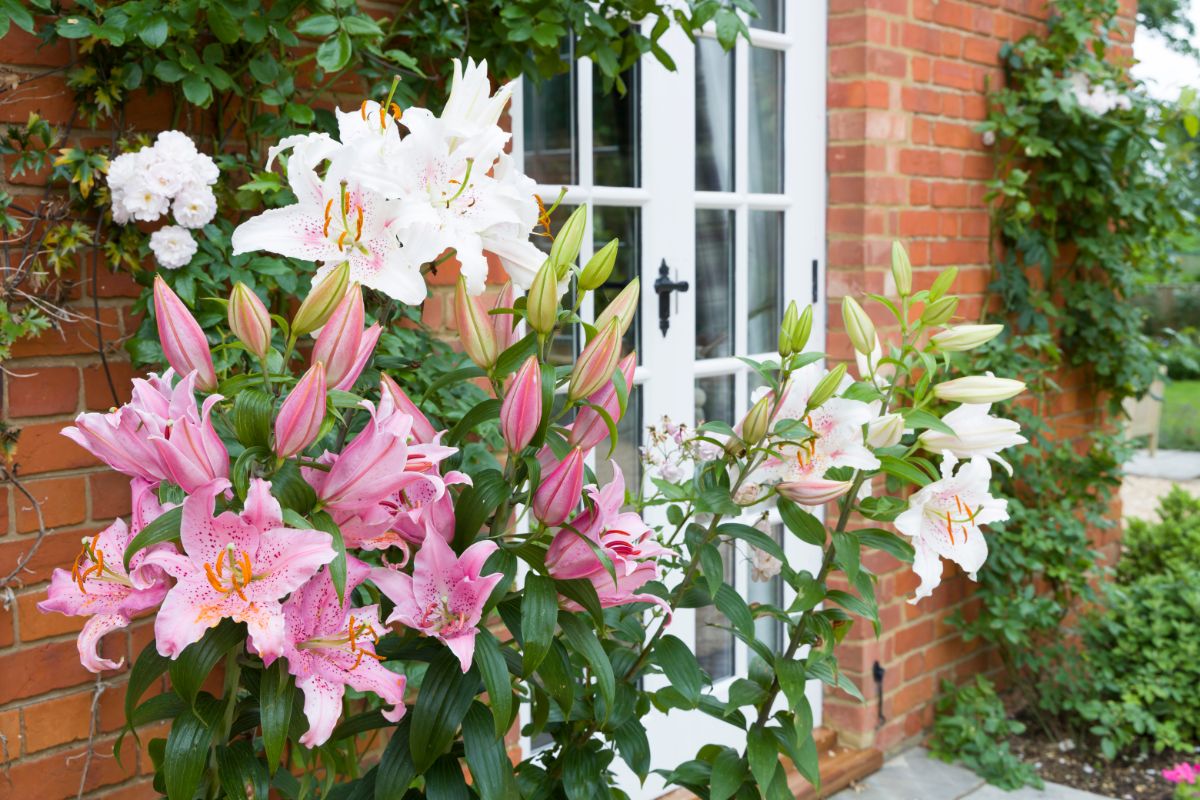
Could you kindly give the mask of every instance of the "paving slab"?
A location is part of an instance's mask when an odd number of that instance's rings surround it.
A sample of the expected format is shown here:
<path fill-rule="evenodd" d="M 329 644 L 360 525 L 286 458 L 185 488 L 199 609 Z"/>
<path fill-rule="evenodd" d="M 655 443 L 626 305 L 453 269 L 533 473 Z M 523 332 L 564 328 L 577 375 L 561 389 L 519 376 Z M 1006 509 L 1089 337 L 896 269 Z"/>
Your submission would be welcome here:
<path fill-rule="evenodd" d="M 988 784 L 968 769 L 956 764 L 949 764 L 930 757 L 924 748 L 916 747 L 898 754 L 886 761 L 882 769 L 855 786 L 833 795 L 832 800 L 1111 800 L 1102 796 L 1051 783 L 1043 790 L 1027 788 L 1010 793 Z"/>
<path fill-rule="evenodd" d="M 1159 449 L 1153 457 L 1145 450 L 1140 450 L 1123 466 L 1127 474 L 1178 481 L 1188 481 L 1200 478 L 1200 452 Z"/>

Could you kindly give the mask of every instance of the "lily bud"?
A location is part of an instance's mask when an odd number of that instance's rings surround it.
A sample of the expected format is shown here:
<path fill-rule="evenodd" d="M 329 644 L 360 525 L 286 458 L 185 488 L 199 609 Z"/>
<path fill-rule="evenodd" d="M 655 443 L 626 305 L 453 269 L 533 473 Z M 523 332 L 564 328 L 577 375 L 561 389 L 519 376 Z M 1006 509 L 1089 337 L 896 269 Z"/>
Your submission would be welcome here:
<path fill-rule="evenodd" d="M 155 315 L 159 336 L 167 361 L 181 377 L 196 371 L 196 386 L 205 391 L 214 391 L 217 387 L 217 380 L 208 342 L 203 330 L 183 302 L 160 276 L 155 276 L 153 290 Z"/>
<path fill-rule="evenodd" d="M 302 451 L 315 440 L 322 426 L 326 412 L 326 374 L 323 362 L 317 361 L 301 378 L 284 401 L 275 422 L 275 451 L 278 456 L 285 458 L 293 456 Z"/>
<path fill-rule="evenodd" d="M 819 506 L 844 496 L 853 485 L 851 481 L 840 481 L 821 479 L 779 483 L 777 487 L 777 492 L 787 499 L 805 506 Z"/>
<path fill-rule="evenodd" d="M 395 406 L 401 413 L 409 415 L 412 419 L 411 435 L 416 442 L 426 444 L 433 442 L 437 435 L 437 431 L 425 415 L 412 401 L 396 382 L 389 375 L 381 374 L 381 393 L 389 394 Z"/>
<path fill-rule="evenodd" d="M 926 306 L 920 318 L 922 323 L 931 326 L 942 325 L 953 316 L 959 302 L 956 296 L 946 296 Z"/>
<path fill-rule="evenodd" d="M 468 293 L 465 279 L 460 276 L 457 283 L 455 297 L 455 312 L 456 326 L 465 351 L 474 363 L 485 370 L 490 368 L 494 365 L 499 354 L 493 326 L 477 300 Z"/>
<path fill-rule="evenodd" d="M 988 373 L 984 376 L 971 376 L 959 378 L 937 384 L 933 388 L 934 395 L 941 401 L 975 404 L 988 404 L 1002 401 L 1018 395 L 1026 388 L 1023 382 L 1011 379 L 997 378 Z"/>
<path fill-rule="evenodd" d="M 526 318 L 533 330 L 542 335 L 547 335 L 552 332 L 556 324 L 559 309 L 558 278 L 551 261 L 547 260 L 535 275 L 527 295 Z"/>
<path fill-rule="evenodd" d="M 791 345 L 793 353 L 802 353 L 808 341 L 811 333 L 813 321 L 813 307 L 809 304 L 801 313 L 792 340 Z"/>
<path fill-rule="evenodd" d="M 586 452 L 591 450 L 609 435 L 607 424 L 602 415 L 594 408 L 587 406 L 581 406 L 571 427 L 567 443 L 581 448 Z M 603 409 L 615 423 L 621 419 L 620 404 L 614 381 L 610 381 L 587 398 L 588 402 Z M 627 391 L 632 390 L 636 361 L 636 353 L 632 352 L 621 360 L 618 366 L 623 375 Z"/>
<path fill-rule="evenodd" d="M 865 355 L 870 354 L 877 339 L 875 328 L 869 316 L 861 306 L 850 296 L 843 297 L 842 311 L 845 328 L 855 350 Z"/>
<path fill-rule="evenodd" d="M 579 503 L 582 489 L 584 460 L 582 450 L 576 447 L 544 477 L 534 493 L 532 508 L 534 516 L 548 526 L 557 526 L 564 522 Z"/>
<path fill-rule="evenodd" d="M 929 301 L 932 303 L 940 299 L 952 286 L 958 274 L 958 269 L 955 267 L 950 267 L 938 275 L 931 287 L 929 291 Z"/>
<path fill-rule="evenodd" d="M 500 421 L 502 434 L 510 452 L 516 454 L 531 441 L 540 424 L 543 410 L 541 372 L 540 365 L 536 356 L 530 356 L 524 363 L 508 386 L 500 411 Z"/>
<path fill-rule="evenodd" d="M 772 394 L 765 394 L 747 413 L 740 424 L 742 440 L 749 446 L 756 445 L 766 435 L 771 416 Z"/>
<path fill-rule="evenodd" d="M 586 204 L 577 207 L 560 229 L 555 237 L 549 257 L 550 262 L 554 268 L 557 280 L 561 280 L 566 277 L 580 250 L 586 222 L 586 212 L 587 208 Z"/>
<path fill-rule="evenodd" d="M 620 357 L 621 335 L 618 320 L 613 319 L 584 348 L 571 374 L 568 389 L 568 399 L 573 402 L 589 395 L 601 388 L 611 377 Z"/>
<path fill-rule="evenodd" d="M 908 254 L 900 242 L 894 241 L 892 247 L 892 262 L 891 267 L 898 294 L 903 297 L 912 293 L 912 268 Z"/>
<path fill-rule="evenodd" d="M 810 395 L 807 408 L 811 410 L 820 407 L 835 394 L 846 375 L 847 369 L 845 363 L 840 363 L 828 372 L 818 383 Z"/>
<path fill-rule="evenodd" d="M 955 352 L 968 351 L 982 345 L 998 336 L 1005 329 L 1003 324 L 968 324 L 953 327 L 932 336 L 931 341 L 937 349 L 946 352 Z"/>
<path fill-rule="evenodd" d="M 603 285 L 609 278 L 613 270 L 619 245 L 619 239 L 613 239 L 593 254 L 581 272 L 578 281 L 579 288 L 583 291 L 592 291 Z"/>
<path fill-rule="evenodd" d="M 352 373 L 357 361 L 364 333 L 365 314 L 361 288 L 356 283 L 345 294 L 322 328 L 313 348 L 311 363 L 323 362 L 328 387 L 339 386 Z M 351 381 L 357 378 L 356 372 Z"/>
<path fill-rule="evenodd" d="M 260 359 L 265 357 L 270 348 L 272 331 L 272 324 L 268 310 L 256 294 L 240 281 L 235 284 L 231 293 L 227 309 L 227 316 L 230 329 L 237 338 L 246 346 L 247 350 Z"/>
<path fill-rule="evenodd" d="M 595 321 L 595 328 L 600 331 L 607 327 L 608 323 L 615 319 L 619 322 L 620 336 L 624 336 L 631 324 L 638 307 L 640 291 L 640 278 L 634 278 L 608 305 Z"/>
<path fill-rule="evenodd" d="M 513 324 L 514 318 L 511 312 L 490 315 L 498 354 L 506 350 L 520 338 L 518 327 Z M 513 308 L 515 300 L 515 288 L 510 280 L 502 288 L 493 307 L 493 311 L 500 309 Z"/>
<path fill-rule="evenodd" d="M 778 351 L 781 358 L 786 358 L 794 352 L 792 343 L 799 321 L 799 312 L 795 301 L 790 301 L 786 309 L 780 327 L 778 343 Z"/>
<path fill-rule="evenodd" d="M 894 446 L 900 442 L 904 433 L 904 418 L 899 414 L 891 413 L 879 417 L 868 423 L 867 442 L 873 448 L 884 448 Z"/>
<path fill-rule="evenodd" d="M 291 329 L 293 335 L 298 336 L 309 333 L 323 326 L 341 301 L 349 286 L 350 267 L 348 262 L 344 262 L 313 287 L 309 294 L 301 304 L 293 319 Z"/>

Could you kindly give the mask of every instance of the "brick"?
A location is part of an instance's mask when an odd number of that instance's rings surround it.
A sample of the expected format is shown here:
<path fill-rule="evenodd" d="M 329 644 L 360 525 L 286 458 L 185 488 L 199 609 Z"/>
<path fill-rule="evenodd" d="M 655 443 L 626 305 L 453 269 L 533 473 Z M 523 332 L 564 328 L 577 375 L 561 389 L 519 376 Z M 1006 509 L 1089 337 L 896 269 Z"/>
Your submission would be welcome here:
<path fill-rule="evenodd" d="M 0 653 L 0 670 L 6 677 L 0 684 L 0 703 L 8 703 L 14 700 L 31 697 L 54 690 L 80 685 L 91 681 L 94 677 L 79 664 L 75 641 L 69 641 L 40 644 L 17 651 Z M 103 652 L 108 653 L 110 640 L 118 639 L 117 635 L 112 634 L 105 638 Z"/>
<path fill-rule="evenodd" d="M 87 618 L 82 616 L 70 616 L 55 612 L 42 612 L 37 607 L 37 603 L 47 598 L 44 586 L 33 592 L 21 595 L 17 599 L 17 603 L 20 635 L 22 642 L 32 642 L 54 636 L 76 633 L 81 630 Z"/>
<path fill-rule="evenodd" d="M 139 376 L 139 372 L 127 361 L 116 359 L 109 356 L 107 368 L 99 362 L 83 369 L 85 397 L 85 408 L 89 411 L 107 411 L 117 405 L 127 403 L 132 395 L 132 379 Z M 112 382 L 111 387 L 107 376 L 111 376 Z M 116 389 L 115 403 L 113 393 Z"/>
<path fill-rule="evenodd" d="M 95 333 L 96 325 L 89 306 L 71 309 L 85 318 L 67 323 L 63 323 L 56 328 L 47 331 L 35 338 L 18 341 L 12 346 L 13 358 L 87 354 L 96 352 L 97 339 Z M 113 341 L 120 336 L 119 322 L 120 316 L 118 309 L 102 306 L 99 318 L 105 332 L 105 341 Z"/>
<path fill-rule="evenodd" d="M 0 764 L 6 764 L 21 755 L 22 751 L 20 728 L 20 711 L 14 709 L 0 713 Z"/>
<path fill-rule="evenodd" d="M 88 489 L 91 501 L 91 519 L 104 520 L 128 516 L 131 511 L 131 491 L 128 477 L 110 470 L 105 470 L 88 475 Z"/>
<path fill-rule="evenodd" d="M 61 431 L 64 425 L 60 422 L 26 425 L 22 427 L 19 441 L 17 461 L 21 474 L 27 475 L 93 466 L 97 466 L 100 462 L 80 446 L 62 436 Z"/>
<path fill-rule="evenodd" d="M 79 405 L 80 374 L 74 366 L 59 367 L 32 367 L 14 370 L 15 375 L 8 380 L 7 415 L 11 418 L 61 415 L 75 412 Z"/>
<path fill-rule="evenodd" d="M 86 480 L 80 476 L 56 478 L 32 479 L 24 482 L 25 487 L 37 502 L 47 529 L 79 524 L 86 520 Z M 19 534 L 38 531 L 38 518 L 34 504 L 19 493 L 15 497 L 16 529 Z"/>
<path fill-rule="evenodd" d="M 0 800 L 21 800 L 33 797 L 43 800 L 67 800 L 76 796 L 79 790 L 86 750 L 82 745 L 19 761 L 7 769 L 7 780 L 0 780 Z M 94 751 L 83 786 L 85 792 L 120 783 L 136 775 L 136 747 L 133 737 L 126 737 L 122 742 L 120 762 L 112 756 L 113 738 L 100 738 L 94 744 Z"/>

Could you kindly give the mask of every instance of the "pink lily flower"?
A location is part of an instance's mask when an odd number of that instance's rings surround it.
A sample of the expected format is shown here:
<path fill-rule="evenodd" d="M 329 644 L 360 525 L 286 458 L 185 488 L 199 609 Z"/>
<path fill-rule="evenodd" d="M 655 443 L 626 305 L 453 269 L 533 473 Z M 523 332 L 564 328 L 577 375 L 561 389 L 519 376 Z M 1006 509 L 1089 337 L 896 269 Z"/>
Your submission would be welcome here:
<path fill-rule="evenodd" d="M 304 710 L 310 728 L 299 740 L 306 747 L 316 747 L 327 742 L 341 714 L 343 697 L 347 684 L 358 691 L 375 693 L 393 708 L 383 711 L 384 718 L 395 723 L 405 714 L 404 697 L 406 678 L 387 669 L 375 651 L 375 642 L 388 630 L 380 623 L 378 604 L 357 608 L 339 601 L 328 570 L 324 571 L 294 591 L 282 607 L 286 631 L 284 655 L 289 673 L 296 677 L 296 686 L 304 693 Z M 370 575 L 371 567 L 357 559 L 348 556 L 345 598 Z"/>
<path fill-rule="evenodd" d="M 148 379 L 134 378 L 131 402 L 107 413 L 83 413 L 76 417 L 75 425 L 63 429 L 62 433 L 119 472 L 157 484 L 172 477 L 152 439 L 169 437 L 173 427 L 186 421 L 199 426 L 203 420 L 195 398 L 196 373 L 192 373 L 176 382 L 174 370 L 169 369 L 160 377 L 152 373 Z"/>
<path fill-rule="evenodd" d="M 322 460 L 331 465 L 328 472 L 307 468 L 303 473 L 325 507 L 348 512 L 367 509 L 399 491 L 415 478 L 408 470 L 408 441 L 413 419 L 398 410 L 390 394 L 382 391 L 378 407 L 367 401 L 360 403 L 371 414 L 371 419 L 363 430 L 338 454 L 326 453 Z"/>
<path fill-rule="evenodd" d="M 412 417 L 412 427 L 410 432 L 412 440 L 418 443 L 428 443 L 433 442 L 437 434 L 436 429 L 424 414 L 391 377 L 385 374 L 381 374 L 381 393 L 385 392 L 390 395 L 395 406 L 399 411 Z"/>
<path fill-rule="evenodd" d="M 457 558 L 444 538 L 431 531 L 427 533 L 415 557 L 412 575 L 385 568 L 377 568 L 372 571 L 372 580 L 397 606 L 386 623 L 397 621 L 426 635 L 434 636 L 447 645 L 458 658 L 464 673 L 469 669 L 473 660 L 474 642 L 483 607 L 493 589 L 503 577 L 502 573 L 481 574 L 484 563 L 490 555 L 498 549 L 494 542 L 486 540 L 474 543 Z"/>
<path fill-rule="evenodd" d="M 654 540 L 653 532 L 637 513 L 620 511 L 624 501 L 625 485 L 623 475 L 615 461 L 612 465 L 614 479 L 600 490 L 594 485 L 586 488 L 593 503 L 556 533 L 547 552 L 546 563 L 550 576 L 561 580 L 586 579 L 594 585 L 603 608 L 638 602 L 654 603 L 670 610 L 662 599 L 653 595 L 636 593 L 646 582 L 659 578 L 658 557 L 670 553 Z M 600 559 L 584 540 L 589 540 L 608 556 L 616 573 L 616 582 Z M 563 598 L 563 606 L 571 610 L 581 610 L 577 603 Z"/>
<path fill-rule="evenodd" d="M 213 517 L 215 496 L 230 487 L 228 480 L 218 479 L 196 490 L 184 501 L 181 536 L 184 553 L 155 552 L 146 556 L 145 563 L 160 567 L 178 580 L 163 602 L 155 621 L 155 636 L 159 653 L 172 659 L 224 618 L 247 623 L 250 643 L 268 664 L 284 652 L 286 634 L 280 599 L 301 586 L 335 556 L 330 535 L 321 531 L 285 528 L 280 505 L 270 493 L 270 483 L 260 479 L 251 480 L 243 512 L 227 511 Z"/>
<path fill-rule="evenodd" d="M 154 446 L 170 480 L 188 492 L 193 492 L 214 480 L 227 478 L 229 474 L 229 455 L 211 421 L 212 408 L 224 397 L 213 394 L 205 399 L 198 418 L 187 415 L 166 427 L 162 435 L 153 435 L 149 437 L 150 444 Z"/>
<path fill-rule="evenodd" d="M 157 275 L 154 280 L 153 296 L 156 321 L 160 339 L 168 363 L 181 374 L 197 372 L 196 385 L 204 391 L 212 391 L 218 386 L 209 344 L 203 330 L 186 306 L 161 277 Z"/>
<path fill-rule="evenodd" d="M 326 371 L 326 383 L 329 388 L 345 391 L 351 389 L 371 356 L 382 330 L 376 323 L 364 330 L 365 314 L 361 288 L 355 284 L 345 295 L 317 336 L 312 355 L 312 363 L 324 362 Z"/>
<path fill-rule="evenodd" d="M 148 557 L 155 552 L 175 552 L 171 544 L 159 544 L 138 552 L 131 558 L 129 571 L 124 568 L 123 555 L 127 546 L 142 529 L 166 510 L 158 503 L 151 483 L 136 477 L 132 482 L 133 511 L 130 525 L 119 519 L 93 537 L 84 539 L 82 549 L 71 570 L 55 569 L 52 575 L 47 598 L 38 604 L 39 610 L 74 616 L 90 616 L 79 636 L 77 643 L 81 664 L 92 673 L 119 668 L 124 660 L 115 661 L 101 657 L 98 652 L 99 641 L 107 633 L 126 627 L 137 614 L 159 606 L 168 591 L 167 575 L 159 568 L 146 563 Z"/>

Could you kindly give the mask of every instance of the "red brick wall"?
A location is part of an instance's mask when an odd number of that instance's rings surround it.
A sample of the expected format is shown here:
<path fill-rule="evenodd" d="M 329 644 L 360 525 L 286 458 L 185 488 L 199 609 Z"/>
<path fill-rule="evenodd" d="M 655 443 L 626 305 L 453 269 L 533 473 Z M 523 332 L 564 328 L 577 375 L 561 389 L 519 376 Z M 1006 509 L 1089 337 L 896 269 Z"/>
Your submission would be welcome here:
<path fill-rule="evenodd" d="M 839 322 L 841 297 L 864 292 L 895 293 L 890 272 L 890 244 L 898 238 L 908 246 L 918 288 L 926 288 L 944 267 L 960 268 L 956 290 L 964 296 L 958 312 L 964 322 L 979 319 L 989 278 L 989 216 L 983 200 L 994 163 L 975 126 L 986 117 L 986 86 L 998 86 L 1004 79 L 997 59 L 1000 45 L 1042 28 L 1050 4 L 1045 0 L 829 0 L 828 286 L 831 354 L 847 358 L 853 352 Z M 917 738 L 931 725 L 939 684 L 946 678 L 957 681 L 999 665 L 977 642 L 966 643 L 945 620 L 960 607 L 971 613 L 970 581 L 952 564 L 936 594 L 914 607 L 907 602 L 918 582 L 908 567 L 876 552 L 865 562 L 881 576 L 878 591 L 883 632 L 877 640 L 868 626 L 856 625 L 839 652 L 840 664 L 869 700 L 865 705 L 840 692 L 826 694 L 825 723 L 837 729 L 844 743 L 892 750 Z M 1079 435 L 1103 419 L 1081 373 L 1062 374 L 1063 392 L 1053 405 L 1055 427 L 1062 436 Z M 876 660 L 885 668 L 882 725 L 878 723 L 877 691 L 871 672 Z M 1115 553 L 1117 530 L 1098 543 L 1111 555 Z M 1122 15 L 1132 21 L 1137 0 L 1122 0 Z M 880 315 L 875 321 L 884 330 L 891 320 Z M 1117 58 L 1129 58 L 1130 48 L 1118 49 Z"/>
<path fill-rule="evenodd" d="M 927 285 L 939 268 L 952 264 L 962 268 L 959 289 L 969 295 L 960 309 L 966 318 L 978 315 L 986 282 L 988 217 L 981 200 L 992 163 L 973 127 L 984 115 L 984 79 L 1000 80 L 995 58 L 1000 43 L 1034 29 L 1044 17 L 1044 2 L 1029 0 L 829 0 L 829 252 L 830 342 L 835 355 L 849 354 L 837 307 L 844 293 L 887 290 L 890 243 L 895 237 L 907 241 L 919 281 Z M 81 540 L 129 510 L 126 481 L 98 469 L 95 461 L 57 433 L 78 411 L 107 409 L 113 403 L 100 365 L 92 308 L 98 302 L 106 347 L 119 391 L 125 392 L 131 372 L 119 343 L 137 327 L 128 307 L 137 287 L 102 269 L 96 286 L 74 274 L 70 305 L 84 320 L 18 345 L 3 377 L 3 420 L 22 431 L 16 461 L 22 481 L 41 503 L 49 532 L 0 610 L 0 800 L 33 796 L 48 800 L 76 795 L 96 689 L 100 687 L 95 748 L 86 788 L 109 800 L 154 796 L 148 785 L 149 758 L 127 739 L 121 766 L 108 754 L 122 715 L 124 672 L 105 674 L 101 685 L 78 665 L 73 641 L 80 621 L 35 610 L 51 569 L 71 562 Z M 919 735 L 932 719 L 932 700 L 941 677 L 961 678 L 988 666 L 987 655 L 961 641 L 943 620 L 968 599 L 969 584 L 960 573 L 949 577 L 935 597 L 916 607 L 905 604 L 915 585 L 908 568 L 881 557 L 867 563 L 879 573 L 884 635 L 878 640 L 857 625 L 842 650 L 843 666 L 870 698 L 866 706 L 836 695 L 826 699 L 826 718 L 849 742 L 890 748 Z M 0 95 L 0 123 L 23 122 L 31 109 L 62 125 L 71 111 L 62 77 L 51 73 Z M 0 486 L 0 576 L 7 574 L 36 539 L 37 524 L 27 500 L 8 486 Z M 0 74 L 29 79 L 67 61 L 67 48 L 36 50 L 34 41 L 15 31 L 5 37 Z M 1094 405 L 1077 376 L 1068 382 L 1058 407 L 1064 429 L 1090 424 Z M 145 622 L 106 639 L 107 655 L 132 658 L 150 637 Z M 436 328 L 448 321 L 448 286 L 440 286 L 424 310 L 425 320 Z M 877 730 L 871 666 L 878 659 L 885 667 L 884 726 Z M 0 185 L 32 204 L 40 187 Z M 144 109 L 136 118 L 154 128 L 154 117 Z"/>

